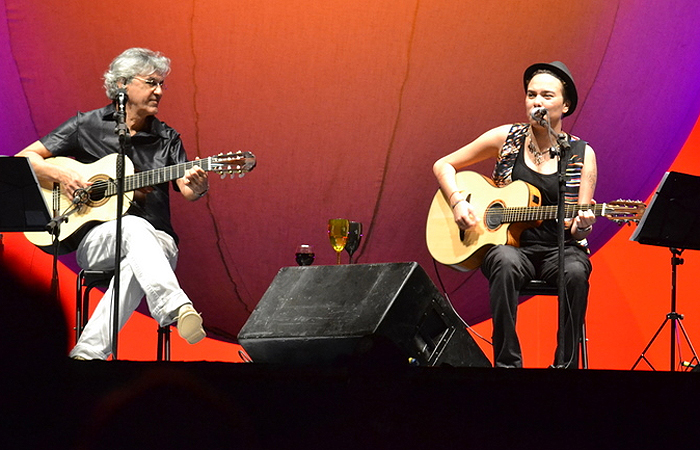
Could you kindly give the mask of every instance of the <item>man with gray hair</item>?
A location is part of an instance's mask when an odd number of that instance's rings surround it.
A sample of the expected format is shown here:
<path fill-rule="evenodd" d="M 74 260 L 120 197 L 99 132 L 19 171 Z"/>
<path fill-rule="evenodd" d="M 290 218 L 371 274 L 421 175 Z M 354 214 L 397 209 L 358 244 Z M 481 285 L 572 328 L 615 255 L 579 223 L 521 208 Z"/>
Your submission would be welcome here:
<path fill-rule="evenodd" d="M 164 92 L 164 81 L 170 70 L 170 60 L 160 53 L 141 48 L 130 48 L 115 58 L 104 76 L 104 86 L 111 103 L 105 107 L 74 116 L 46 136 L 35 142 L 16 155 L 29 158 L 40 180 L 58 184 L 71 199 L 91 186 L 90 174 L 82 173 L 69 166 L 53 164 L 51 158 L 57 156 L 70 157 L 83 164 L 93 163 L 120 150 L 120 138 L 115 132 L 119 94 L 126 94 L 124 105 L 124 123 L 128 136 L 125 152 L 137 172 L 162 168 L 188 161 L 179 133 L 155 117 Z M 163 326 L 177 322 L 179 335 L 193 345 L 206 337 L 201 318 L 180 286 L 174 272 L 178 254 L 178 237 L 171 226 L 168 182 L 135 191 L 127 213 L 122 219 L 122 246 L 120 271 L 119 328 L 123 326 L 145 295 L 151 315 Z M 107 359 L 112 352 L 111 305 L 113 287 L 111 283 L 69 356 L 75 359 Z M 84 269 L 109 270 L 114 268 L 116 233 L 115 219 L 93 226 L 81 239 L 76 251 L 77 263 Z M 195 165 L 171 184 L 188 201 L 196 201 L 207 193 L 209 185 L 206 171 Z"/>

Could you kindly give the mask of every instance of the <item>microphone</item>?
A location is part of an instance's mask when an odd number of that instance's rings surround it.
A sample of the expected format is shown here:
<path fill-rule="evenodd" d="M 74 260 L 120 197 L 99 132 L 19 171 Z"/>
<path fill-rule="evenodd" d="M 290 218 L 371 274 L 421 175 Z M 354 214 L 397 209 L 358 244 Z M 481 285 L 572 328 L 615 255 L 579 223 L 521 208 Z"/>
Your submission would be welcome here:
<path fill-rule="evenodd" d="M 74 191 L 73 196 L 72 205 L 81 205 L 86 204 L 89 200 L 89 192 L 88 192 L 90 188 L 79 188 Z"/>
<path fill-rule="evenodd" d="M 127 135 L 128 131 L 126 124 L 126 105 L 128 98 L 125 88 L 118 88 L 115 98 L 116 108 L 115 118 L 116 122 L 115 133 L 118 134 L 120 140 L 127 139 Z"/>
<path fill-rule="evenodd" d="M 119 88 L 117 91 L 116 97 L 117 109 L 119 111 L 124 111 L 125 109 L 128 98 L 128 96 L 125 88 Z"/>
<path fill-rule="evenodd" d="M 58 236 L 60 224 L 68 221 L 68 217 L 77 211 L 81 210 L 83 205 L 87 204 L 90 199 L 89 190 L 90 192 L 91 187 L 79 188 L 74 191 L 72 202 L 60 216 L 55 217 L 46 225 L 45 230 L 53 235 Z"/>
<path fill-rule="evenodd" d="M 116 98 L 117 102 L 117 111 L 123 112 L 126 108 L 126 101 L 130 99 L 128 95 L 126 95 L 126 88 L 120 88 L 118 89 L 117 90 L 117 94 Z"/>
<path fill-rule="evenodd" d="M 532 119 L 539 123 L 541 126 L 545 127 L 548 122 L 548 112 L 546 108 L 542 107 L 537 107 L 532 110 L 530 115 Z"/>

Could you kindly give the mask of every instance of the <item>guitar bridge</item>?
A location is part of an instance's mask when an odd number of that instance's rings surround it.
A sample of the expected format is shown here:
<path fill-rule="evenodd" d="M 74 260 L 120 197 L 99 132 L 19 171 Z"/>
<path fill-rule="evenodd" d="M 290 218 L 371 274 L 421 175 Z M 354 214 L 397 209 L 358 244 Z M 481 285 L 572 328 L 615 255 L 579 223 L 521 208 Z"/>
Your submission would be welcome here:
<path fill-rule="evenodd" d="M 60 183 L 54 183 L 52 190 L 52 205 L 53 213 L 54 217 L 60 215 L 61 205 L 61 188 Z"/>

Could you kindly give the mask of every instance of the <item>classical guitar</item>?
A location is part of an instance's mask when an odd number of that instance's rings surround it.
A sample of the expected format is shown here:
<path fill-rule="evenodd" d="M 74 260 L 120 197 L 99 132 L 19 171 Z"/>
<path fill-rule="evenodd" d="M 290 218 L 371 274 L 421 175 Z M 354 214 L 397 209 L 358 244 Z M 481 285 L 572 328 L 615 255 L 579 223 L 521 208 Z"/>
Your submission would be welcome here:
<path fill-rule="evenodd" d="M 117 154 L 110 154 L 93 163 L 84 164 L 70 158 L 62 157 L 53 157 L 45 160 L 49 163 L 72 169 L 88 176 L 92 184 L 86 189 L 80 202 L 76 203 L 68 196 L 59 183 L 40 182 L 42 193 L 55 218 L 70 213 L 68 220 L 61 224 L 57 238 L 59 255 L 68 253 L 76 249 L 81 239 L 94 224 L 117 219 L 117 203 L 116 168 Z M 133 191 L 177 179 L 182 177 L 186 171 L 196 165 L 206 171 L 219 173 L 223 178 L 230 173 L 231 177 L 237 174 L 241 177 L 256 166 L 255 156 L 249 152 L 237 152 L 218 155 L 161 168 L 135 173 L 133 164 L 128 157 L 124 157 L 124 202 L 122 214 L 126 212 L 133 197 Z M 25 235 L 29 241 L 48 253 L 54 253 L 54 236 L 47 232 L 26 232 Z"/>
<path fill-rule="evenodd" d="M 487 251 L 494 245 L 509 244 L 517 246 L 523 230 L 540 225 L 543 220 L 557 219 L 557 206 L 541 206 L 541 197 L 538 189 L 531 185 L 522 181 L 515 181 L 502 188 L 496 187 L 491 180 L 475 172 L 464 171 L 457 173 L 457 184 L 469 203 L 474 207 L 480 220 L 476 226 L 467 231 L 459 229 L 454 220 L 452 210 L 447 200 L 439 189 L 434 197 L 428 215 L 426 230 L 426 240 L 429 251 L 434 259 L 442 264 L 449 265 L 459 270 L 472 270 L 479 267 Z M 568 219 L 575 217 L 579 210 L 592 210 L 596 216 L 602 216 L 620 223 L 639 221 L 647 205 L 639 201 L 625 200 L 618 200 L 610 203 L 583 205 L 566 205 L 564 216 Z"/>

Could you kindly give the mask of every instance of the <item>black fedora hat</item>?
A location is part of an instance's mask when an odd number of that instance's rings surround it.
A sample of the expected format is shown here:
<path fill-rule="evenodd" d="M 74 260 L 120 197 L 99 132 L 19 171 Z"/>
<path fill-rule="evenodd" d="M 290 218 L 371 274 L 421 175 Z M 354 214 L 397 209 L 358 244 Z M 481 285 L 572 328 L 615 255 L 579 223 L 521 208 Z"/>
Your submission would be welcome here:
<path fill-rule="evenodd" d="M 536 63 L 527 68 L 524 73 L 524 85 L 526 92 L 529 83 L 535 73 L 539 70 L 547 70 L 552 72 L 562 81 L 567 98 L 570 103 L 568 111 L 562 115 L 565 117 L 573 113 L 577 107 L 578 97 L 576 87 L 572 76 L 567 66 L 563 62 L 557 61 L 549 63 Z"/>

